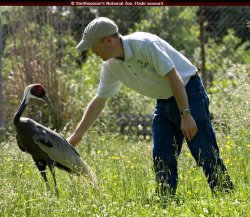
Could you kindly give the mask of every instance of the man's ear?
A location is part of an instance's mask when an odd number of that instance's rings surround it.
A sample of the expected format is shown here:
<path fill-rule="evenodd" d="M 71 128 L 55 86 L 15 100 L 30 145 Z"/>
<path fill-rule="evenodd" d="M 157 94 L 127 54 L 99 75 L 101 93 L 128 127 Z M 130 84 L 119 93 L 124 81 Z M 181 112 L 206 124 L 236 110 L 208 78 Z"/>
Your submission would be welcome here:
<path fill-rule="evenodd" d="M 104 42 L 110 45 L 111 43 L 112 45 L 112 42 L 113 38 L 109 36 L 105 38 L 104 37 Z"/>

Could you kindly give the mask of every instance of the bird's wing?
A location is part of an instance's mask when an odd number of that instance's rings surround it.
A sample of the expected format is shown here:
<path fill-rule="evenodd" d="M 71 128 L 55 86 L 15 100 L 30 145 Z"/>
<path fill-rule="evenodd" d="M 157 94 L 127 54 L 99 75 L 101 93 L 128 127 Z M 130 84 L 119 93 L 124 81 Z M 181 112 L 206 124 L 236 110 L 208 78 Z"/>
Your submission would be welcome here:
<path fill-rule="evenodd" d="M 57 133 L 51 130 L 43 128 L 42 130 L 43 132 L 42 134 L 38 134 L 33 136 L 34 141 L 43 151 L 47 153 L 50 158 L 54 161 L 57 162 L 65 167 L 69 168 L 71 171 L 82 175 L 89 175 L 91 179 L 95 182 L 96 177 L 95 176 L 91 169 L 86 162 L 84 162 L 80 156 L 74 148 L 68 143 L 66 139 L 65 139 Z"/>

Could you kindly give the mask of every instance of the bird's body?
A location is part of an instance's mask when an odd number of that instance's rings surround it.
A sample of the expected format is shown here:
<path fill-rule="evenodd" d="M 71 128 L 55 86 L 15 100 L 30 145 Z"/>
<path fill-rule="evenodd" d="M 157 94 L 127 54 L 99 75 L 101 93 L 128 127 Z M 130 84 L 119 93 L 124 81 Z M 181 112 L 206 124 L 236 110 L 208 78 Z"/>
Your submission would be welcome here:
<path fill-rule="evenodd" d="M 60 169 L 64 169 L 70 172 L 75 172 L 75 173 L 84 175 L 87 171 L 83 170 L 91 168 L 86 168 L 87 166 L 82 160 L 80 156 L 72 146 L 68 143 L 66 139 L 61 136 L 61 135 L 42 125 L 29 118 L 24 118 L 22 117 L 16 127 L 17 131 L 19 145 L 21 149 L 27 152 L 32 155 L 32 157 L 35 161 L 39 162 L 39 160 L 43 161 L 45 160 L 49 161 L 53 161 L 54 165 L 59 167 Z M 18 129 L 23 129 L 20 133 Z"/>
<path fill-rule="evenodd" d="M 21 116 L 25 109 L 33 90 L 33 98 L 42 98 L 45 102 L 50 103 L 45 93 L 45 91 L 41 93 L 36 94 L 36 90 L 37 86 L 41 88 L 41 86 L 37 85 L 29 85 L 25 90 L 23 102 L 20 106 L 18 111 L 15 115 L 14 120 L 14 124 L 16 128 L 17 136 L 17 141 L 18 145 L 21 150 L 30 154 L 39 170 L 48 187 L 48 182 L 45 171 L 47 165 L 49 167 L 52 173 L 54 180 L 54 184 L 57 191 L 57 187 L 54 170 L 54 166 L 55 166 L 68 172 L 72 172 L 81 175 L 88 175 L 93 183 L 96 184 L 97 183 L 97 179 L 95 175 L 87 164 L 82 159 L 75 149 L 68 143 L 68 141 L 59 134 L 52 130 L 40 124 L 29 118 L 21 117 Z"/>
<path fill-rule="evenodd" d="M 49 156 L 44 151 L 43 152 L 35 142 L 34 144 L 33 135 L 42 135 L 43 129 L 44 127 L 39 124 L 33 120 L 29 118 L 22 117 L 19 122 L 14 126 L 16 127 L 18 146 L 19 144 L 20 149 L 32 155 L 32 157 L 37 159 L 40 158 L 45 159 Z"/>

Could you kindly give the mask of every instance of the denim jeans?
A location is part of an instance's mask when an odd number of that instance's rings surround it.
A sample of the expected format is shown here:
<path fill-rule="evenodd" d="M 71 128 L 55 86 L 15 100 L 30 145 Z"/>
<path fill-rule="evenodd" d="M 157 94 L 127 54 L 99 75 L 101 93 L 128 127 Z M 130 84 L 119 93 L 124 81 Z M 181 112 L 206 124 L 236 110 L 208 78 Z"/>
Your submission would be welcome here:
<path fill-rule="evenodd" d="M 194 138 L 189 142 L 187 142 L 189 148 L 198 166 L 202 167 L 210 187 L 213 193 L 217 189 L 221 190 L 225 189 L 226 190 L 232 189 L 232 183 L 219 153 L 219 148 L 217 144 L 215 134 L 209 118 L 209 99 L 199 76 L 194 74 L 190 79 L 185 88 L 187 93 L 189 106 L 192 115 L 198 127 L 198 131 Z M 181 129 L 181 115 L 174 97 L 169 98 L 171 99 L 164 100 L 158 99 L 156 106 L 152 124 L 153 142 L 153 155 L 154 167 L 156 175 L 156 180 L 160 187 L 161 193 L 169 193 L 174 196 L 177 188 L 178 179 L 177 164 L 177 160 L 181 150 L 184 138 Z"/>

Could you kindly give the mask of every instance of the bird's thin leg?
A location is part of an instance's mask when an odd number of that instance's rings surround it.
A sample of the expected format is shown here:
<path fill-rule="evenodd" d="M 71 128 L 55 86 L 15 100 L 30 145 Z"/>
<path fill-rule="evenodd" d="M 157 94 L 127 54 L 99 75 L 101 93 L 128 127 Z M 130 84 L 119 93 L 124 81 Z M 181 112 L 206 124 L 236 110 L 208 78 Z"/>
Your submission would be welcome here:
<path fill-rule="evenodd" d="M 40 173 L 44 180 L 46 184 L 47 189 L 50 190 L 49 184 L 48 180 L 46 176 L 46 172 L 44 171 L 40 171 Z"/>
<path fill-rule="evenodd" d="M 49 168 L 52 174 L 53 179 L 54 181 L 54 185 L 55 191 L 57 196 L 59 196 L 59 193 L 57 184 L 55 174 L 55 170 L 53 165 L 49 165 Z"/>
<path fill-rule="evenodd" d="M 46 162 L 33 160 L 35 161 L 35 165 L 36 165 L 39 171 L 45 182 L 47 189 L 50 190 L 48 179 L 47 180 L 45 169 L 46 171 Z"/>

